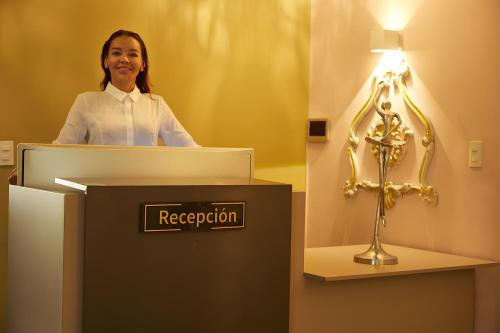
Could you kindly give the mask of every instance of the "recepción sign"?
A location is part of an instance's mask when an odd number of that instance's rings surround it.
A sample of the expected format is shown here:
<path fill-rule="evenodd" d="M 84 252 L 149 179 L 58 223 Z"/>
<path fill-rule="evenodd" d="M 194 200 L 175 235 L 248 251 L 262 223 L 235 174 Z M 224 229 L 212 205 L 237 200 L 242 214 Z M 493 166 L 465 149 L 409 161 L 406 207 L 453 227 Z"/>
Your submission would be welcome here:
<path fill-rule="evenodd" d="M 144 232 L 183 231 L 204 231 L 234 229 L 241 229 L 245 227 L 245 202 L 185 202 L 181 203 L 149 203 L 143 204 L 144 219 L 141 222 Z"/>

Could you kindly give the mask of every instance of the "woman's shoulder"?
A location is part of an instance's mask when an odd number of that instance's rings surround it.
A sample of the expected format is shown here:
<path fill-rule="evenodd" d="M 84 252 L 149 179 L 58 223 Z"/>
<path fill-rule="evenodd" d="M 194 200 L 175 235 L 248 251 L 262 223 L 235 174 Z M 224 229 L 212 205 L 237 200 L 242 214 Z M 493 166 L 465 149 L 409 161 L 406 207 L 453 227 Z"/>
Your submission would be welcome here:
<path fill-rule="evenodd" d="M 82 92 L 77 95 L 77 98 L 93 98 L 100 97 L 105 95 L 105 92 L 103 91 L 84 91 L 86 92 Z"/>
<path fill-rule="evenodd" d="M 86 102 L 86 103 L 102 99 L 105 94 L 103 91 L 85 91 L 87 92 L 82 92 L 78 94 L 77 95 L 75 101 L 76 102 Z"/>
<path fill-rule="evenodd" d="M 141 99 L 150 105 L 154 105 L 155 108 L 163 109 L 167 105 L 164 99 L 161 95 L 159 95 L 152 93 L 141 93 Z"/>
<path fill-rule="evenodd" d="M 159 95 L 152 93 L 141 93 L 141 96 L 144 98 L 150 99 L 151 100 L 160 102 L 163 101 L 163 97 Z"/>
<path fill-rule="evenodd" d="M 101 105 L 106 104 L 106 94 L 102 91 L 85 91 L 87 92 L 82 92 L 77 95 L 74 101 L 73 105 L 73 109 L 77 112 L 81 112 L 86 113 L 95 108 Z"/>

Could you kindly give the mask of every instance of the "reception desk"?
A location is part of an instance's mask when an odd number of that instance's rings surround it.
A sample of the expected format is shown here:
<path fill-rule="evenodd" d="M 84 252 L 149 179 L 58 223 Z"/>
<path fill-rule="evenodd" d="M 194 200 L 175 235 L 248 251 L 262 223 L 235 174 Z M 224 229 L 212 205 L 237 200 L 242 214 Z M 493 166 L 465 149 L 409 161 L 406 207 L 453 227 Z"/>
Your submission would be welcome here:
<path fill-rule="evenodd" d="M 229 332 L 288 332 L 290 276 L 291 186 L 252 179 L 102 179 L 58 179 L 59 183 L 69 188 L 66 192 L 43 190 L 17 186 L 10 186 L 8 332 Z M 205 220 L 219 221 L 217 228 L 198 230 L 193 215 L 190 224 L 187 217 L 175 221 L 179 226 L 183 220 L 192 230 L 160 230 L 149 232 L 145 231 L 144 206 L 181 203 L 218 204 L 244 203 L 243 225 L 233 227 L 221 212 Z"/>
<path fill-rule="evenodd" d="M 197 148 L 64 146 L 21 144 L 18 148 L 19 184 L 9 186 L 9 254 L 7 316 L 7 332 L 11 333 L 190 332 L 289 332 L 291 222 L 291 185 L 253 179 L 253 150 L 242 148 Z"/>

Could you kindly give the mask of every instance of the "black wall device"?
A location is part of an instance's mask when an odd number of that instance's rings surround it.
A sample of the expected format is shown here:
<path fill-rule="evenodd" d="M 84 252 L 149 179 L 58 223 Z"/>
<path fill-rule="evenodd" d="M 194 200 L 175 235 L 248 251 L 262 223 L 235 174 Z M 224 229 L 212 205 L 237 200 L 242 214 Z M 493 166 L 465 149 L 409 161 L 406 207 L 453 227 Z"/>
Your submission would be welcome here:
<path fill-rule="evenodd" d="M 316 119 L 309 119 L 308 122 L 308 141 L 311 142 L 324 142 L 328 141 L 329 122 L 328 119 L 324 118 L 320 118 Z"/>

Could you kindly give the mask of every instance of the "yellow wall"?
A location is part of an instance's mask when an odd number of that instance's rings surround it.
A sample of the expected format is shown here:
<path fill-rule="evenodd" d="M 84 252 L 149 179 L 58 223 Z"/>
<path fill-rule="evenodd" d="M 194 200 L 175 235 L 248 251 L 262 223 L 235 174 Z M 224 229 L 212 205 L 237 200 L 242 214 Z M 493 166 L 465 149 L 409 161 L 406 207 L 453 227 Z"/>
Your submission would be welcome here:
<path fill-rule="evenodd" d="M 150 56 L 153 91 L 163 96 L 181 121 L 201 145 L 208 146 L 254 147 L 256 151 L 256 176 L 293 183 L 297 190 L 305 187 L 305 135 L 308 101 L 309 37 L 310 0 L 258 0 L 246 1 L 200 0 L 90 1 L 42 0 L 1 0 L 0 5 L 0 140 L 14 140 L 16 144 L 20 142 L 49 142 L 55 138 L 75 97 L 79 92 L 97 89 L 101 76 L 99 64 L 100 49 L 105 39 L 116 29 L 123 28 L 139 32 L 147 44 Z M 0 181 L 0 323 L 5 323 L 5 300 L 7 265 L 7 183 Z M 11 167 L 0 167 L 0 179 L 6 179 Z M 0 332 L 5 330 L 0 324 Z"/>

